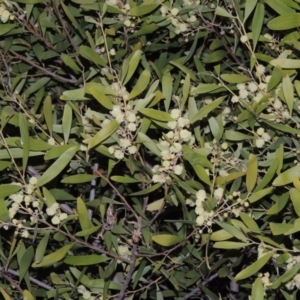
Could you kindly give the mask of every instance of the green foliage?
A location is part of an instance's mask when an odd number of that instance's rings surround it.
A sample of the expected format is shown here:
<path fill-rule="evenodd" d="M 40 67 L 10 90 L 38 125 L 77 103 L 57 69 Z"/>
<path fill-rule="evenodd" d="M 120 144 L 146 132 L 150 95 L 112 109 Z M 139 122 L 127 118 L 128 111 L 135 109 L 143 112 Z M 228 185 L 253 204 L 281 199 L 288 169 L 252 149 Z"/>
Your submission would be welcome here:
<path fill-rule="evenodd" d="M 298 75 L 300 65 L 299 0 L 222 0 L 218 1 L 178 0 L 171 2 L 152 0 L 125 1 L 111 0 L 2 0 L 0 4 L 0 292 L 2 299 L 249 299 L 297 299 L 300 286 L 300 243 L 298 236 L 300 229 L 300 116 L 300 83 Z"/>

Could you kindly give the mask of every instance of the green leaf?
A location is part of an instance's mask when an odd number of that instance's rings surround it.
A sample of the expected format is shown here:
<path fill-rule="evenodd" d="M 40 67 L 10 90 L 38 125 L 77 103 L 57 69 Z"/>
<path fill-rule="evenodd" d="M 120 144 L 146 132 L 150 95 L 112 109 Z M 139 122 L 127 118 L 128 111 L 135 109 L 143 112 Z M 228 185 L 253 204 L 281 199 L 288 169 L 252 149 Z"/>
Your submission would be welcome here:
<path fill-rule="evenodd" d="M 112 176 L 109 178 L 113 181 L 121 183 L 135 183 L 140 182 L 140 180 L 127 176 Z"/>
<path fill-rule="evenodd" d="M 66 245 L 52 253 L 46 256 L 44 256 L 42 260 L 39 264 L 35 262 L 32 265 L 33 268 L 38 268 L 42 267 L 51 266 L 64 258 L 70 249 L 73 247 L 74 243 Z"/>
<path fill-rule="evenodd" d="M 185 239 L 184 238 L 176 235 L 162 234 L 160 235 L 156 235 L 152 237 L 152 240 L 156 243 L 163 246 L 167 247 L 172 246 L 181 242 Z"/>
<path fill-rule="evenodd" d="M 9 212 L 6 204 L 4 200 L 4 197 L 0 197 L 0 221 L 3 222 L 10 222 Z"/>
<path fill-rule="evenodd" d="M 168 113 L 164 111 L 157 110 L 149 108 L 141 108 L 137 111 L 142 114 L 146 116 L 151 119 L 156 120 L 163 122 L 173 121 L 174 120 L 169 113 Z"/>
<path fill-rule="evenodd" d="M 68 256 L 64 259 L 64 263 L 71 265 L 78 266 L 84 266 L 93 265 L 97 265 L 110 259 L 109 257 L 93 254 L 89 255 L 77 256 Z"/>
<path fill-rule="evenodd" d="M 149 211 L 157 211 L 163 208 L 165 202 L 164 198 L 157 200 L 147 205 L 147 206 L 146 210 Z"/>
<path fill-rule="evenodd" d="M 267 27 L 272 30 L 286 30 L 295 28 L 300 26 L 300 22 L 299 15 L 298 13 L 288 13 L 290 14 L 286 14 L 277 17 L 268 22 Z"/>
<path fill-rule="evenodd" d="M 51 232 L 47 231 L 44 236 L 39 243 L 36 249 L 35 256 L 35 263 L 38 264 L 43 260 L 48 244 L 49 238 L 50 237 L 50 233 Z"/>
<path fill-rule="evenodd" d="M 230 239 L 234 236 L 227 231 L 223 229 L 220 230 L 218 230 L 211 233 L 210 238 L 211 241 L 222 241 Z"/>
<path fill-rule="evenodd" d="M 136 50 L 138 51 L 135 51 L 131 58 L 129 62 L 129 65 L 128 70 L 126 76 L 123 82 L 123 86 L 124 85 L 131 79 L 137 68 L 139 64 L 141 59 L 142 51 L 140 50 Z"/>
<path fill-rule="evenodd" d="M 168 111 L 170 106 L 170 103 L 173 92 L 173 79 L 169 71 L 163 74 L 162 81 L 162 92 L 165 98 L 165 107 L 166 111 Z"/>
<path fill-rule="evenodd" d="M 294 90 L 293 85 L 289 76 L 285 76 L 282 81 L 282 86 L 284 97 L 288 107 L 290 115 L 292 114 L 293 107 L 294 103 Z"/>
<path fill-rule="evenodd" d="M 111 110 L 113 107 L 113 103 L 110 96 L 107 96 L 106 93 L 108 93 L 107 89 L 99 83 L 95 85 L 92 81 L 85 86 L 85 89 L 86 93 L 91 94 L 101 105 L 107 109 Z"/>
<path fill-rule="evenodd" d="M 72 122 L 72 109 L 67 103 L 64 107 L 63 117 L 62 122 L 63 133 L 64 139 L 65 144 L 67 144 L 71 130 Z"/>
<path fill-rule="evenodd" d="M 181 70 L 181 71 L 187 75 L 189 75 L 191 80 L 196 81 L 197 79 L 197 78 L 194 72 L 181 64 L 175 61 L 170 61 L 169 63 L 175 66 Z"/>
<path fill-rule="evenodd" d="M 294 10 L 285 4 L 284 1 L 280 0 L 264 0 L 264 2 L 268 5 L 275 11 L 280 15 L 292 14 L 295 13 L 295 10 Z"/>
<path fill-rule="evenodd" d="M 299 69 L 300 67 L 300 60 L 294 59 L 282 58 L 278 58 L 270 61 L 270 64 L 273 66 L 281 67 L 283 69 Z M 298 20 L 300 21 L 299 17 Z M 300 27 L 300 22 L 299 25 Z"/>
<path fill-rule="evenodd" d="M 235 83 L 233 84 L 243 83 L 247 82 L 251 80 L 250 78 L 244 75 L 240 74 L 223 74 L 219 77 L 221 77 L 221 79 L 229 83 Z"/>
<path fill-rule="evenodd" d="M 61 156 L 64 153 L 69 149 L 75 146 L 69 145 L 61 145 L 59 146 L 54 146 L 48 151 L 47 152 L 44 157 L 45 160 L 49 160 L 54 159 Z"/>
<path fill-rule="evenodd" d="M 137 192 L 135 192 L 128 195 L 130 196 L 140 196 L 149 194 L 154 191 L 155 191 L 163 185 L 161 183 L 157 183 L 153 185 L 148 188 L 144 189 L 143 191 Z"/>
<path fill-rule="evenodd" d="M 48 95 L 44 101 L 43 112 L 47 126 L 49 132 L 52 137 L 53 124 L 52 115 L 52 101 L 50 96 Z"/>
<path fill-rule="evenodd" d="M 106 62 L 91 48 L 87 46 L 83 46 L 83 45 L 79 47 L 79 54 L 83 57 L 95 64 L 99 65 L 103 67 L 106 67 Z"/>
<path fill-rule="evenodd" d="M 209 176 L 206 171 L 204 167 L 203 167 L 199 164 L 195 164 L 197 165 L 192 165 L 193 168 L 196 174 L 201 181 L 209 185 L 210 186 L 211 184 Z"/>
<path fill-rule="evenodd" d="M 133 16 L 138 17 L 151 13 L 154 10 L 160 5 L 158 4 L 150 4 L 146 5 L 146 4 L 144 5 L 138 5 L 134 7 L 129 10 L 129 15 Z"/>
<path fill-rule="evenodd" d="M 80 72 L 82 71 L 80 69 L 74 60 L 68 55 L 64 53 L 62 53 L 61 56 L 62 61 L 70 68 L 75 71 Z"/>
<path fill-rule="evenodd" d="M 283 223 L 278 223 L 270 222 L 269 224 L 271 231 L 274 236 L 278 235 L 282 235 L 287 233 L 289 231 L 294 228 L 294 226 L 293 224 Z"/>
<path fill-rule="evenodd" d="M 99 230 L 101 227 L 101 225 L 97 225 L 99 226 L 94 226 L 84 230 L 80 231 L 75 234 L 75 236 L 81 237 L 85 237 L 90 235 L 95 232 L 99 232 Z"/>
<path fill-rule="evenodd" d="M 5 24 L 1 23 L 0 30 L 0 36 L 5 34 L 9 32 L 16 27 L 16 24 Z"/>
<path fill-rule="evenodd" d="M 252 194 L 248 199 L 250 203 L 253 203 L 263 198 L 264 196 L 268 195 L 273 191 L 273 187 L 268 187 L 270 188 L 266 188 L 261 190 L 257 189 L 257 191 Z"/>
<path fill-rule="evenodd" d="M 201 118 L 207 117 L 210 112 L 211 112 L 216 108 L 224 101 L 225 97 L 221 97 L 206 105 L 199 110 L 191 119 L 190 121 L 191 123 L 192 124 L 197 121 L 203 119 Z"/>
<path fill-rule="evenodd" d="M 35 187 L 39 187 L 44 185 L 59 175 L 63 169 L 67 166 L 77 151 L 77 146 L 70 148 L 61 155 L 44 173 L 39 179 Z"/>
<path fill-rule="evenodd" d="M 246 0 L 245 8 L 244 17 L 244 24 L 254 9 L 257 3 L 257 0 Z"/>
<path fill-rule="evenodd" d="M 19 116 L 19 125 L 20 129 L 21 141 L 23 148 L 23 155 L 22 159 L 23 165 L 23 170 L 25 173 L 25 169 L 26 171 L 29 155 L 29 133 L 28 122 L 26 117 L 24 114 L 20 113 Z"/>
<path fill-rule="evenodd" d="M 113 120 L 103 128 L 93 137 L 89 140 L 88 145 L 88 149 L 90 149 L 98 145 L 109 137 L 118 129 L 120 125 L 116 120 Z"/>
<path fill-rule="evenodd" d="M 157 146 L 155 142 L 146 135 L 144 133 L 140 132 L 138 134 L 138 139 L 139 137 L 138 143 L 140 143 L 142 144 L 150 150 L 151 152 L 159 157 L 161 156 L 161 153 Z"/>
<path fill-rule="evenodd" d="M 266 215 L 274 215 L 279 213 L 285 206 L 288 200 L 289 193 L 287 192 L 279 196 L 275 196 L 274 198 L 275 200 L 275 204 L 270 208 L 269 209 L 266 213 L 268 214 Z"/>
<path fill-rule="evenodd" d="M 128 100 L 132 99 L 136 97 L 142 93 L 148 86 L 150 81 L 151 74 L 148 70 L 144 70 L 140 76 L 134 87 L 128 96 Z"/>
<path fill-rule="evenodd" d="M 258 172 L 258 163 L 256 155 L 250 154 L 247 167 L 246 181 L 246 185 L 248 193 L 251 193 L 254 188 L 256 184 Z"/>
<path fill-rule="evenodd" d="M 269 252 L 260 258 L 255 262 L 249 266 L 245 268 L 245 269 L 238 273 L 234 279 L 238 281 L 249 277 L 253 275 L 259 271 L 270 259 L 273 255 L 274 254 L 273 252 Z"/>
<path fill-rule="evenodd" d="M 255 50 L 257 43 L 259 39 L 262 28 L 263 23 L 264 19 L 265 11 L 264 5 L 260 3 L 259 2 L 256 6 L 256 7 L 252 22 L 252 28 L 253 38 L 252 36 L 253 42 L 253 50 Z"/>
<path fill-rule="evenodd" d="M 89 98 L 87 98 L 83 95 L 85 95 L 85 90 L 84 88 L 81 88 L 72 90 L 66 91 L 65 90 L 61 96 L 60 95 L 60 100 L 70 101 L 78 101 L 89 100 Z"/>
<path fill-rule="evenodd" d="M 29 246 L 31 247 L 28 247 L 22 256 L 20 260 L 19 267 L 19 282 L 21 282 L 25 276 L 28 271 L 29 268 L 31 263 L 34 256 L 34 251 L 35 253 L 33 246 Z"/>
<path fill-rule="evenodd" d="M 80 225 L 82 230 L 86 230 L 92 227 L 94 227 L 93 226 L 89 218 L 88 210 L 87 209 L 84 201 L 79 197 L 77 199 L 77 211 Z"/>
<path fill-rule="evenodd" d="M 23 289 L 23 295 L 24 299 L 31 300 L 35 300 L 35 298 L 29 291 L 25 289 L 24 291 Z"/>
<path fill-rule="evenodd" d="M 244 241 L 242 242 L 247 242 L 247 238 L 243 233 L 233 226 L 229 224 L 222 222 L 220 222 L 216 220 L 215 222 L 222 228 L 235 237 L 239 240 Z"/>
<path fill-rule="evenodd" d="M 264 300 L 264 293 L 265 295 L 263 284 L 261 278 L 256 278 L 256 279 L 253 285 L 251 295 L 251 299 L 254 300 Z"/>
<path fill-rule="evenodd" d="M 228 53 L 224 50 L 217 50 L 207 55 L 203 60 L 204 63 L 215 63 L 220 61 L 224 59 L 224 58 L 227 54 Z"/>
<path fill-rule="evenodd" d="M 277 87 L 280 82 L 281 82 L 282 78 L 282 71 L 281 67 L 277 66 L 275 66 L 272 72 L 271 78 L 269 82 L 268 81 L 267 90 L 268 92 Z"/>
<path fill-rule="evenodd" d="M 290 190 L 290 197 L 292 201 L 293 205 L 295 211 L 299 218 L 300 216 L 300 191 L 296 190 L 298 189 L 293 188 L 291 189 Z"/>
<path fill-rule="evenodd" d="M 195 96 L 199 94 L 206 94 L 220 89 L 220 86 L 216 84 L 205 84 L 201 83 L 190 93 L 194 96 Z"/>
<path fill-rule="evenodd" d="M 89 174 L 77 174 L 75 175 L 69 176 L 62 179 L 61 182 L 64 183 L 73 184 L 77 184 L 81 183 L 90 182 L 94 179 L 98 177 L 97 176 Z"/>
<path fill-rule="evenodd" d="M 18 186 L 20 185 L 12 184 L 1 184 L 0 187 L 0 199 L 4 198 L 13 194 L 17 193 L 22 187 Z"/>
<path fill-rule="evenodd" d="M 300 176 L 300 166 L 297 165 L 297 166 L 291 168 L 285 171 L 278 176 L 273 182 L 273 186 L 281 186 L 289 184 L 293 182 L 293 179 L 294 177 L 299 178 Z"/>
<path fill-rule="evenodd" d="M 226 10 L 225 9 L 225 8 L 218 6 L 215 9 L 215 14 L 223 17 L 232 18 L 234 19 L 236 17 L 234 17 Z"/>
<path fill-rule="evenodd" d="M 239 215 L 242 220 L 249 229 L 254 232 L 261 233 L 260 229 L 257 224 L 252 217 L 251 217 L 247 214 L 243 212 L 240 212 L 240 215 Z"/>
<path fill-rule="evenodd" d="M 220 241 L 222 242 L 218 242 L 214 243 L 213 248 L 220 249 L 239 249 L 245 247 L 249 245 L 249 243 L 236 242 L 224 241 Z"/>
<path fill-rule="evenodd" d="M 241 177 L 245 175 L 247 173 L 245 172 L 233 172 L 231 173 L 230 173 L 226 176 L 219 176 L 217 177 L 215 182 L 216 186 L 221 186 L 236 179 Z"/>

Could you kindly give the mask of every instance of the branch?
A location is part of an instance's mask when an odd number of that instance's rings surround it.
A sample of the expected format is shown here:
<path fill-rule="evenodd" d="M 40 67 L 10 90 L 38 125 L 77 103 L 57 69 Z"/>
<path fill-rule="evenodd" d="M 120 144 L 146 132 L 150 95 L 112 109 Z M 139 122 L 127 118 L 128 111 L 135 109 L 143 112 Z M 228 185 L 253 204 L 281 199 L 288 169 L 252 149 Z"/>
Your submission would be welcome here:
<path fill-rule="evenodd" d="M 75 79 L 68 79 L 56 74 L 37 64 L 24 57 L 16 52 L 12 50 L 9 50 L 9 51 L 14 57 L 18 58 L 23 61 L 36 68 L 42 71 L 46 74 L 58 80 L 63 82 L 75 84 L 78 81 Z M 4 48 L 4 46 L 0 45 L 0 47 Z"/>
<path fill-rule="evenodd" d="M 2 267 L 0 270 L 0 277 L 1 277 L 8 281 L 11 287 L 16 287 L 20 294 L 21 293 L 23 296 L 23 291 L 22 289 L 17 282 L 14 281 L 10 276 L 6 275 L 4 270 Z"/>
<path fill-rule="evenodd" d="M 65 23 L 59 10 L 59 8 L 56 2 L 56 0 L 52 0 L 52 1 L 54 8 L 56 14 L 60 22 L 67 37 L 70 43 L 76 52 L 78 51 L 78 47 L 75 44 L 66 27 Z"/>

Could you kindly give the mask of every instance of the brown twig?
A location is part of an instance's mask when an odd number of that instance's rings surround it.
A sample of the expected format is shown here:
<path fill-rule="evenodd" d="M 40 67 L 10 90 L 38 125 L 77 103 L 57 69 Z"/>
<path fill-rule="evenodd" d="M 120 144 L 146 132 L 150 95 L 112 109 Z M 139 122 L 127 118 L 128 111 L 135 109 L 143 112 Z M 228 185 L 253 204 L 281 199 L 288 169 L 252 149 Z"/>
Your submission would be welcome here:
<path fill-rule="evenodd" d="M 68 39 L 70 43 L 76 52 L 78 51 L 78 47 L 75 44 L 66 27 L 65 23 L 59 10 L 59 8 L 56 2 L 56 0 L 52 0 L 53 5 L 55 13 L 59 20 Z"/>
<path fill-rule="evenodd" d="M 1 58 L 3 62 L 4 66 L 6 70 L 7 78 L 7 85 L 10 90 L 11 87 L 11 82 L 10 75 L 9 66 L 8 68 L 7 62 L 1 50 L 0 52 Z"/>
<path fill-rule="evenodd" d="M 75 84 L 78 81 L 75 79 L 68 79 L 56 74 L 37 64 L 31 61 L 23 56 L 12 50 L 9 50 L 10 53 L 15 57 L 21 60 L 38 69 L 42 71 L 46 74 L 58 80 L 63 82 Z M 2 47 L 3 48 L 5 46 L 0 45 L 0 47 Z"/>
<path fill-rule="evenodd" d="M 9 282 L 11 287 L 14 287 L 12 286 L 16 287 L 19 292 L 23 295 L 23 291 L 19 284 L 13 280 L 10 276 L 6 275 L 4 271 L 0 271 L 0 277 L 1 277 L 8 281 Z"/>

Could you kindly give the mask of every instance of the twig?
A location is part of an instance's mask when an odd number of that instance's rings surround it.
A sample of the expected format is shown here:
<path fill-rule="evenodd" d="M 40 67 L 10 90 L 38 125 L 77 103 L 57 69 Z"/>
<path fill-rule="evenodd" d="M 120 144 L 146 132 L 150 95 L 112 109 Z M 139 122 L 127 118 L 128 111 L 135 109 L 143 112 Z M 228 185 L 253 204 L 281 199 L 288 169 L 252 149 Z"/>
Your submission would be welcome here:
<path fill-rule="evenodd" d="M 95 199 L 96 183 L 96 179 L 93 179 L 91 182 L 91 188 L 89 196 L 89 201 L 93 201 Z M 89 219 L 91 220 L 93 215 L 93 211 L 92 209 L 88 209 L 88 211 Z M 98 162 L 97 164 L 96 162 L 93 167 L 93 170 L 94 172 L 98 170 L 99 166 Z M 54 1 L 56 0 L 52 0 Z"/>
<path fill-rule="evenodd" d="M 64 21 L 59 10 L 59 8 L 56 2 L 56 0 L 52 0 L 52 1 L 54 8 L 56 14 L 60 22 L 67 37 L 70 43 L 76 52 L 78 51 L 78 47 L 75 44 L 67 29 Z"/>
<path fill-rule="evenodd" d="M 30 276 L 29 278 L 31 282 L 37 285 L 38 286 L 43 288 L 47 290 L 53 290 L 53 288 L 47 284 L 40 281 Z M 11 269 L 7 269 L 6 272 L 11 274 L 15 276 L 19 276 L 19 272 Z M 4 268 L 2 267 L 0 267 L 0 272 L 3 272 L 4 270 Z"/>
<path fill-rule="evenodd" d="M 133 273 L 135 269 L 136 262 L 138 257 L 138 250 L 137 252 L 138 244 L 140 239 L 141 231 L 141 219 L 139 216 L 137 223 L 137 227 L 136 234 L 133 234 L 133 241 L 132 256 L 131 261 L 129 266 L 129 270 L 126 276 L 126 279 L 118 296 L 118 300 L 123 300 L 125 296 L 126 291 L 132 278 Z"/>
<path fill-rule="evenodd" d="M 75 84 L 78 81 L 75 79 L 68 79 L 56 74 L 37 64 L 24 57 L 16 52 L 12 50 L 8 50 L 9 52 L 17 58 L 42 71 L 46 74 L 54 78 L 63 82 Z M 0 47 L 2 47 L 3 48 L 5 46 L 0 45 Z"/>
<path fill-rule="evenodd" d="M 6 275 L 4 270 L 2 269 L 0 272 L 0 277 L 4 278 L 6 280 L 10 283 L 11 287 L 15 286 L 20 293 L 23 294 L 23 290 L 22 289 L 19 285 L 19 284 L 14 281 L 10 276 Z"/>
<path fill-rule="evenodd" d="M 8 65 L 6 60 L 1 50 L 0 52 L 1 58 L 3 62 L 4 66 L 6 70 L 7 78 L 7 85 L 9 89 L 11 88 L 11 84 L 10 73 Z"/>

